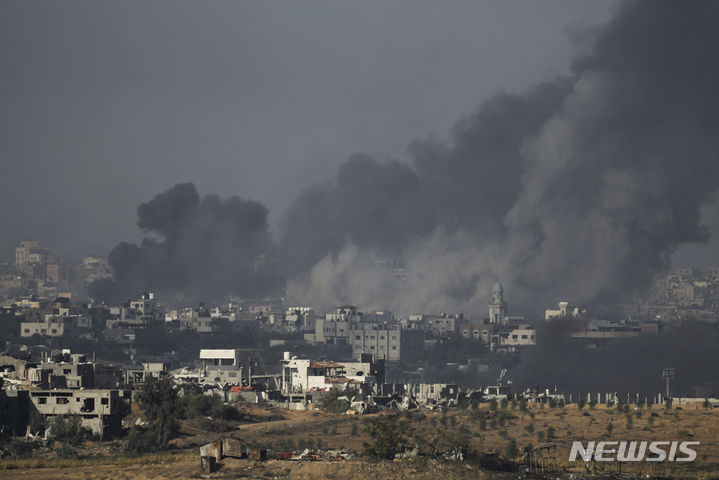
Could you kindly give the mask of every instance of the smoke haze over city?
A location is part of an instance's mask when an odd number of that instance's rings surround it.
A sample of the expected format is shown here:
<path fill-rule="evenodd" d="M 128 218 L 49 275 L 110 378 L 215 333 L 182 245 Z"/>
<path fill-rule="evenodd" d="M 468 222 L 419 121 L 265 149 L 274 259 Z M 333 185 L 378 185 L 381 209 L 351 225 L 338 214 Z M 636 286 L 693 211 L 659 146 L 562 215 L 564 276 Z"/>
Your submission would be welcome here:
<path fill-rule="evenodd" d="M 471 38 L 472 26 L 459 21 L 455 37 L 434 37 L 435 6 L 421 4 L 408 19 L 390 8 L 385 22 L 349 8 L 330 7 L 322 13 L 356 21 L 346 33 L 330 29 L 310 33 L 314 21 L 253 5 L 222 21 L 210 10 L 196 16 L 200 31 L 216 20 L 221 33 L 178 44 L 147 29 L 155 21 L 174 31 L 184 26 L 180 18 L 158 18 L 150 8 L 144 21 L 111 41 L 112 52 L 95 51 L 87 40 L 100 33 L 88 25 L 112 12 L 104 6 L 83 9 L 83 17 L 46 20 L 54 33 L 62 21 L 81 24 L 77 39 L 62 32 L 60 47 L 40 38 L 25 59 L 2 53 L 13 69 L 3 91 L 33 96 L 43 84 L 18 85 L 22 79 L 49 66 L 51 49 L 83 44 L 79 54 L 94 59 L 84 84 L 77 84 L 79 71 L 58 70 L 54 88 L 65 89 L 54 101 L 93 102 L 94 87 L 107 94 L 115 68 L 127 67 L 132 82 L 90 109 L 108 122 L 87 133 L 86 152 L 75 151 L 70 118 L 51 134 L 39 118 L 36 133 L 52 151 L 38 151 L 11 138 L 5 151 L 10 168 L 5 195 L 32 196 L 21 204 L 22 218 L 36 218 L 29 232 L 44 239 L 43 225 L 82 233 L 53 237 L 59 249 L 108 251 L 117 282 L 95 292 L 125 296 L 147 289 L 201 299 L 231 295 L 258 296 L 286 292 L 287 301 L 326 309 L 345 302 L 394 311 L 483 311 L 490 285 L 501 278 L 516 308 L 539 308 L 566 297 L 578 302 L 621 301 L 646 286 L 652 274 L 665 269 L 680 246 L 711 241 L 719 176 L 716 147 L 716 5 L 700 2 L 620 2 L 612 6 L 575 2 L 543 5 L 536 13 L 561 24 L 562 53 L 546 59 L 544 71 L 500 73 L 509 58 L 483 57 L 483 35 L 494 35 L 510 53 L 517 43 L 526 51 L 518 64 L 537 61 L 530 35 L 547 36 L 546 30 L 517 29 L 497 33 L 484 23 L 485 15 L 508 15 L 499 3 L 449 9 L 447 15 L 475 14 L 478 38 Z M 315 154 L 293 151 L 288 136 L 304 134 L 304 121 L 272 104 L 256 105 L 245 95 L 252 82 L 281 80 L 275 63 L 259 68 L 246 41 L 259 35 L 266 46 L 271 32 L 254 28 L 272 20 L 290 23 L 301 42 L 293 48 L 327 47 L 335 35 L 347 52 L 360 53 L 371 26 L 386 40 L 425 26 L 430 39 L 416 45 L 397 40 L 379 66 L 348 62 L 378 76 L 377 90 L 353 99 L 349 91 L 318 97 L 310 116 L 345 108 L 340 117 L 374 122 L 371 127 L 343 123 L 345 143 L 326 140 L 338 132 L 322 130 Z M 307 85 L 315 74 L 331 84 L 351 85 L 347 70 L 332 72 L 329 65 L 338 52 L 319 48 L 303 64 L 290 44 L 262 49 L 266 62 L 287 57 L 299 75 L 294 85 L 286 80 L 261 94 L 311 102 L 317 92 Z M 255 143 L 242 137 L 247 125 L 235 124 L 241 142 L 226 142 L 230 108 L 246 112 L 241 117 L 263 129 L 263 143 L 283 145 L 272 153 L 286 160 L 265 159 Z M 57 183 L 53 188 L 25 189 L 28 166 L 71 152 L 78 162 L 50 168 Z M 50 106 L 35 99 L 21 110 L 14 95 L 5 99 L 4 135 L 28 120 L 31 109 Z M 115 103 L 125 95 L 134 102 L 147 100 L 143 138 L 131 126 L 112 123 L 132 119 Z M 197 125 L 189 152 L 179 137 L 188 125 L 162 122 L 169 114 Z M 677 257 L 710 263 L 715 257 L 706 246 Z M 73 196 L 86 206 L 69 215 L 56 210 Z M 68 193 L 61 185 L 90 175 L 85 189 Z M 10 4 L 5 18 L 33 15 L 18 4 Z M 263 169 L 280 183 L 249 184 Z M 473 76 L 482 81 L 456 86 L 439 80 Z M 204 49 L 216 46 L 228 57 L 201 59 Z M 108 223 L 91 234 L 82 231 L 83 216 L 95 225 Z M 154 60 L 167 63 L 144 77 L 140 70 Z M 112 178 L 121 191 L 103 190 L 101 178 Z M 124 158 L 98 157 L 113 144 Z M 446 136 L 436 134 L 452 123 L 447 104 L 458 117 Z M 185 55 L 194 60 L 192 72 L 178 66 Z M 19 42 L 23 35 L 8 27 L 3 35 Z M 138 204 L 136 230 L 126 226 Z M 239 58 L 226 51 L 231 40 L 238 46 Z M 423 78 L 438 80 L 439 92 L 424 83 Z M 185 105 L 169 104 L 176 96 L 185 96 Z M 388 109 L 414 108 L 395 117 Z M 207 86 L 207 95 L 201 95 L 192 82 Z M 388 67 L 396 61 L 407 77 Z M 233 103 L 217 109 L 227 94 Z M 447 55 L 460 57 L 457 64 L 448 64 Z M 532 3 L 509 2 L 533 10 Z M 432 105 L 433 97 L 442 99 L 445 105 Z M 11 116 L 12 107 L 26 115 Z M 375 95 L 388 95 L 386 105 Z"/>

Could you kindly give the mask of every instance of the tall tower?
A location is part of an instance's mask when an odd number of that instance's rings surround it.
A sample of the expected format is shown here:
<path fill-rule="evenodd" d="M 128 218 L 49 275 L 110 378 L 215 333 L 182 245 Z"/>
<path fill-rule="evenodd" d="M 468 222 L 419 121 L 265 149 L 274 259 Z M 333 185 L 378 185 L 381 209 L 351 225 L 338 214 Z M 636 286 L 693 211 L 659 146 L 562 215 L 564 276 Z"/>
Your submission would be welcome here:
<path fill-rule="evenodd" d="M 503 297 L 503 286 L 497 281 L 492 288 L 492 299 L 489 305 L 489 318 L 490 322 L 495 324 L 504 323 L 504 320 L 507 315 L 507 306 Z"/>

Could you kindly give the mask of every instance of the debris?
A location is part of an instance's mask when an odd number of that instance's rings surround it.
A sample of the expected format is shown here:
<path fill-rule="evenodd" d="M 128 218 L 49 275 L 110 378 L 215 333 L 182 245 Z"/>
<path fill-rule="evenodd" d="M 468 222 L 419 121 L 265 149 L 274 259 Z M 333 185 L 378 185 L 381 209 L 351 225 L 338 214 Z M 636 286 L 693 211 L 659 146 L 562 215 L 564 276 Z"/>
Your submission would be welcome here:
<path fill-rule="evenodd" d="M 250 450 L 249 455 L 248 455 L 250 459 L 258 461 L 263 461 L 267 459 L 267 449 L 254 448 Z"/>

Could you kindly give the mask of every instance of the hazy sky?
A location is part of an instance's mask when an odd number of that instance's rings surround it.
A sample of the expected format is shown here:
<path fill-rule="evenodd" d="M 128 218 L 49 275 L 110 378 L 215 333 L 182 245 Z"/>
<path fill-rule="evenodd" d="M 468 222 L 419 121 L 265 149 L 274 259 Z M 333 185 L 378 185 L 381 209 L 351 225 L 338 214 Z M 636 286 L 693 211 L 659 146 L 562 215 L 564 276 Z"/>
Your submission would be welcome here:
<path fill-rule="evenodd" d="M 282 1 L 48 2 L 0 1 L 0 185 L 0 258 L 12 258 L 12 248 L 22 238 L 36 238 L 65 255 L 104 254 L 120 240 L 137 240 L 136 206 L 176 183 L 192 181 L 202 193 L 236 194 L 263 202 L 270 208 L 272 225 L 277 225 L 286 207 L 305 186 L 335 175 L 336 166 L 356 150 L 401 157 L 410 140 L 432 134 L 444 136 L 454 122 L 497 91 L 517 91 L 567 71 L 571 55 L 578 47 L 569 37 L 609 18 L 613 1 L 422 1 L 338 2 Z"/>

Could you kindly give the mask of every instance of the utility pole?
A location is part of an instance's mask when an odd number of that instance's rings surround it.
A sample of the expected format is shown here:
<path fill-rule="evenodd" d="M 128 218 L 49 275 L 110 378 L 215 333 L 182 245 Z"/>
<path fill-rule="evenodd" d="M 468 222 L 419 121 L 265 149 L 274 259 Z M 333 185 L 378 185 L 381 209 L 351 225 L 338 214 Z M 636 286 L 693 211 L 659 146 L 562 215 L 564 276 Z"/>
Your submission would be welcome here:
<path fill-rule="evenodd" d="M 664 368 L 662 371 L 662 377 L 665 381 L 666 389 L 666 399 L 672 398 L 671 393 L 671 383 L 676 374 L 675 368 Z"/>

